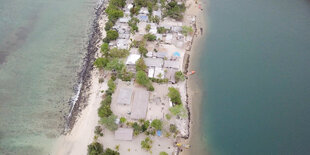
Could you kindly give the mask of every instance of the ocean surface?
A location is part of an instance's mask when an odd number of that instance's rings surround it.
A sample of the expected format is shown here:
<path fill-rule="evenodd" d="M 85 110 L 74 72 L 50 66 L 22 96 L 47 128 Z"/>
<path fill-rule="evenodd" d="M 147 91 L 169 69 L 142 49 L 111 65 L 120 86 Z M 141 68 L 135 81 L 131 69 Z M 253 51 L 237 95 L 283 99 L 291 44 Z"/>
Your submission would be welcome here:
<path fill-rule="evenodd" d="M 48 154 L 52 147 L 56 139 L 64 129 L 66 120 L 70 107 L 70 100 L 74 97 L 78 79 L 78 73 L 82 70 L 83 58 L 87 51 L 86 49 L 89 38 L 97 0 L 0 0 L 0 154 L 11 155 L 39 155 Z"/>
<path fill-rule="evenodd" d="M 200 78 L 203 88 L 200 122 L 203 146 L 207 151 L 200 154 L 225 155 L 284 154 L 306 155 L 310 153 L 310 37 L 310 0 L 209 0 L 207 9 L 208 31 L 205 39 L 202 44 L 200 56 L 196 65 L 199 69 L 196 75 Z"/>

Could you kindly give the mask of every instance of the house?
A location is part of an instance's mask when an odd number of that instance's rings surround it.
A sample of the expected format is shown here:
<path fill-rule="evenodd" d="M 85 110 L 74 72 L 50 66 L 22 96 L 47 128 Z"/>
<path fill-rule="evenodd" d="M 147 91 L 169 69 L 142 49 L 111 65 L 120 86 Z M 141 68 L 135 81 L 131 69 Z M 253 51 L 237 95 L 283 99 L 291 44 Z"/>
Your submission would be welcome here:
<path fill-rule="evenodd" d="M 148 76 L 149 78 L 153 78 L 154 76 L 155 68 L 154 67 L 150 67 L 148 70 Z"/>
<path fill-rule="evenodd" d="M 167 52 L 156 52 L 155 55 L 156 58 L 162 58 L 163 59 L 167 57 Z"/>
<path fill-rule="evenodd" d="M 133 92 L 132 88 L 120 88 L 118 94 L 117 99 L 116 103 L 117 101 L 117 104 L 126 105 L 130 105 L 132 97 Z"/>
<path fill-rule="evenodd" d="M 116 43 L 117 48 L 122 49 L 128 49 L 129 47 L 129 40 L 127 39 L 118 39 L 117 38 Z"/>
<path fill-rule="evenodd" d="M 140 54 L 130 54 L 127 59 L 126 61 L 126 65 L 135 65 L 136 61 L 141 57 Z"/>
<path fill-rule="evenodd" d="M 143 14 L 148 15 L 149 13 L 148 9 L 146 7 L 142 7 L 139 12 L 141 14 Z"/>
<path fill-rule="evenodd" d="M 164 63 L 164 68 L 168 68 L 179 69 L 180 67 L 179 63 L 180 65 L 180 62 L 178 61 L 165 60 Z"/>
<path fill-rule="evenodd" d="M 155 23 L 151 23 L 150 26 L 151 24 L 151 30 L 150 28 L 149 33 L 156 34 L 157 34 L 157 27 Z"/>
<path fill-rule="evenodd" d="M 129 141 L 131 141 L 133 136 L 133 129 L 131 128 L 119 128 L 115 131 L 115 135 L 114 136 L 116 140 Z"/>
<path fill-rule="evenodd" d="M 131 115 L 130 118 L 133 119 L 137 120 L 141 119 L 145 119 L 146 117 L 148 105 L 149 99 L 149 92 L 144 89 L 136 89 L 134 93 L 133 102 L 131 111 Z"/>
<path fill-rule="evenodd" d="M 147 67 L 162 67 L 163 65 L 163 59 L 157 58 L 145 58 L 144 60 Z"/>
<path fill-rule="evenodd" d="M 119 18 L 119 22 L 122 23 L 128 23 L 131 18 L 129 17 L 121 17 L 123 18 Z"/>
<path fill-rule="evenodd" d="M 161 20 L 162 16 L 162 13 L 160 9 L 156 10 L 158 11 L 153 11 L 153 15 L 156 16 L 158 16 Z"/>

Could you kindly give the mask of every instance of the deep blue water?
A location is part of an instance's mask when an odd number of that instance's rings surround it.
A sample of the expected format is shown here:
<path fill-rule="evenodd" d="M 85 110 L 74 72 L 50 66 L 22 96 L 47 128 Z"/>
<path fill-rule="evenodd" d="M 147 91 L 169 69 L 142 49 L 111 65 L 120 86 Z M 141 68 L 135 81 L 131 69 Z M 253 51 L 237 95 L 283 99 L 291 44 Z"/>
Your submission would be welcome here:
<path fill-rule="evenodd" d="M 309 154 L 310 150 L 310 35 L 310 1 L 302 0 L 210 0 L 208 6 L 208 32 L 200 60 L 200 75 L 203 80 L 204 88 L 202 103 L 202 115 L 203 133 L 207 142 L 207 149 L 210 154 L 294 154 Z"/>

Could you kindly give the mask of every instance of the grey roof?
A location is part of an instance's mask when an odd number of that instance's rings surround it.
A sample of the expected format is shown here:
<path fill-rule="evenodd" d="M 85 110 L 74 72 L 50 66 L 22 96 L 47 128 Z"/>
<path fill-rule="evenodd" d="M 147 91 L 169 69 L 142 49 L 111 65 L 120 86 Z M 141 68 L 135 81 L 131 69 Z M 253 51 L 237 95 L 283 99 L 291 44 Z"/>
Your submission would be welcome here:
<path fill-rule="evenodd" d="M 164 58 L 167 57 L 167 53 L 165 52 L 157 52 L 156 55 L 156 57 L 160 58 Z"/>
<path fill-rule="evenodd" d="M 149 93 L 145 90 L 141 89 L 137 89 L 134 94 L 133 103 L 131 111 L 131 119 L 145 119 L 147 111 L 148 105 Z"/>
<path fill-rule="evenodd" d="M 168 69 L 167 70 L 167 71 L 165 75 L 165 77 L 169 79 L 169 82 L 175 83 L 176 82 L 175 79 L 175 72 L 178 70 L 174 69 L 170 69 L 172 68 Z"/>
<path fill-rule="evenodd" d="M 162 67 L 163 63 L 163 59 L 157 58 L 146 58 L 144 59 L 146 66 L 151 67 Z"/>
<path fill-rule="evenodd" d="M 119 18 L 119 21 L 122 23 L 128 23 L 130 19 L 130 17 L 121 17 L 123 18 Z"/>
<path fill-rule="evenodd" d="M 123 104 L 128 105 L 131 103 L 132 95 L 133 91 L 132 88 L 120 88 L 117 99 L 117 103 L 119 104 Z"/>
<path fill-rule="evenodd" d="M 144 14 L 140 14 L 136 17 L 140 20 L 138 21 L 147 22 L 148 20 L 148 16 Z"/>
<path fill-rule="evenodd" d="M 131 128 L 118 128 L 115 132 L 115 139 L 118 140 L 131 141 L 133 136 L 133 129 Z"/>
<path fill-rule="evenodd" d="M 167 68 L 172 68 L 179 69 L 179 63 L 181 62 L 175 61 L 165 60 L 164 63 L 164 67 Z"/>

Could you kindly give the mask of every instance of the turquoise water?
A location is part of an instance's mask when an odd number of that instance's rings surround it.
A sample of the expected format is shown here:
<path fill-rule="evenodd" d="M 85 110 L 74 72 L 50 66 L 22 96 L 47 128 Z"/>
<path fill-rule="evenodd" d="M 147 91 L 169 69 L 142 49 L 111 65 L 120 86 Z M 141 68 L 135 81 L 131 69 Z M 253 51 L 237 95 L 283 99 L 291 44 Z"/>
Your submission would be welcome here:
<path fill-rule="evenodd" d="M 247 155 L 260 154 L 309 154 L 310 150 L 310 68 L 310 1 L 302 0 L 220 0 L 210 0 L 208 8 L 208 32 L 200 59 L 198 75 L 203 79 L 204 91 L 202 100 L 201 121 L 207 149 L 210 154 L 243 154 Z"/>
<path fill-rule="evenodd" d="M 33 155 L 40 154 L 47 154 L 52 147 L 56 139 L 64 129 L 65 121 L 64 116 L 68 115 L 70 105 L 69 100 L 74 94 L 74 87 L 78 79 L 78 74 L 81 70 L 88 40 L 94 15 L 94 8 L 97 4 L 97 0 L 0 0 L 0 110 L 0 154 L 29 154 Z"/>

